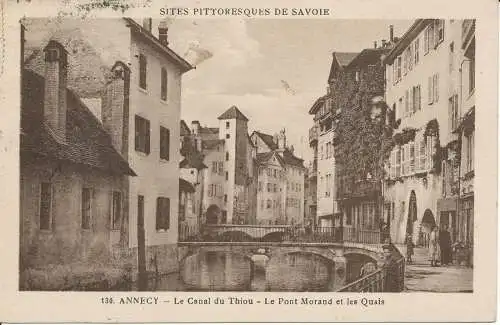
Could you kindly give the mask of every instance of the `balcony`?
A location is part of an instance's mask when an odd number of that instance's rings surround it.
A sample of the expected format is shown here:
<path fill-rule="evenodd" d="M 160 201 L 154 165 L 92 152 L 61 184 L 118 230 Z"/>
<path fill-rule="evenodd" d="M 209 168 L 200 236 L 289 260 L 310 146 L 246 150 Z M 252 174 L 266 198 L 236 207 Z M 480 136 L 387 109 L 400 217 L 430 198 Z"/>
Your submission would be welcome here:
<path fill-rule="evenodd" d="M 462 24 L 462 38 L 461 36 L 462 43 L 462 49 L 468 48 L 467 47 L 469 43 L 470 45 L 470 42 L 475 32 L 475 19 L 465 19 Z"/>
<path fill-rule="evenodd" d="M 315 125 L 309 129 L 309 144 L 311 145 L 318 141 L 318 137 L 319 133 L 318 126 Z"/>
<path fill-rule="evenodd" d="M 353 183 L 343 184 L 337 187 L 337 195 L 338 199 L 347 199 L 367 197 L 374 197 L 378 196 L 381 192 L 381 185 L 380 181 L 370 180 L 372 181 L 364 180 L 365 181 L 360 181 Z"/>

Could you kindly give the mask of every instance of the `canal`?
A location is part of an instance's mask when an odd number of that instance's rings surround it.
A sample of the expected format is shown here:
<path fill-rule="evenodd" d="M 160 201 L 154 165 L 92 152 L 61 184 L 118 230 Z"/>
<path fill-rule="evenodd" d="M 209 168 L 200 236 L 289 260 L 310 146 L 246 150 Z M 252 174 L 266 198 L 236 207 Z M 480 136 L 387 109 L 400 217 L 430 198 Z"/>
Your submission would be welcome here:
<path fill-rule="evenodd" d="M 270 260 L 266 255 L 256 254 L 250 257 L 226 252 L 204 252 L 189 256 L 183 262 L 179 272 L 157 277 L 149 280 L 147 291 L 272 291 L 317 292 L 334 291 L 333 286 L 335 274 L 331 271 L 333 262 L 317 255 L 296 253 L 279 256 L 273 256 Z M 346 277 L 351 281 L 358 277 L 359 268 L 350 266 L 348 261 L 347 270 L 350 274 Z"/>

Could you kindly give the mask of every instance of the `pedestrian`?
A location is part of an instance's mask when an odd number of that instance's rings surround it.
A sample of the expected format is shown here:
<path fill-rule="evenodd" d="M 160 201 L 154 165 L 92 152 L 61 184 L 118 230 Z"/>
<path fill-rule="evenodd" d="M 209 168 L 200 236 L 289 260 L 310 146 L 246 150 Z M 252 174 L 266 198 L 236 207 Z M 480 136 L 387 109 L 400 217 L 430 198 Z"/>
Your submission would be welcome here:
<path fill-rule="evenodd" d="M 406 260 L 408 264 L 412 264 L 412 256 L 414 253 L 414 247 L 413 240 L 411 234 L 407 234 L 406 241 Z"/>
<path fill-rule="evenodd" d="M 439 230 L 437 226 L 434 226 L 430 234 L 429 245 L 429 257 L 430 263 L 432 267 L 437 266 L 438 266 L 438 262 L 440 259 L 439 254 L 440 256 L 439 239 Z"/>
<path fill-rule="evenodd" d="M 446 265 L 450 264 L 452 260 L 451 255 L 451 236 L 446 227 L 444 227 L 440 230 L 439 235 L 439 242 L 441 258 L 441 265 Z"/>
<path fill-rule="evenodd" d="M 365 263 L 361 269 L 360 274 L 360 278 L 361 278 L 376 271 L 377 270 L 377 266 L 372 262 L 367 262 L 369 263 Z"/>
<path fill-rule="evenodd" d="M 400 292 L 402 288 L 401 283 L 403 275 L 399 273 L 398 263 L 398 257 L 394 247 L 392 244 L 384 244 L 383 249 L 384 259 L 382 267 L 385 271 L 384 292 Z"/>

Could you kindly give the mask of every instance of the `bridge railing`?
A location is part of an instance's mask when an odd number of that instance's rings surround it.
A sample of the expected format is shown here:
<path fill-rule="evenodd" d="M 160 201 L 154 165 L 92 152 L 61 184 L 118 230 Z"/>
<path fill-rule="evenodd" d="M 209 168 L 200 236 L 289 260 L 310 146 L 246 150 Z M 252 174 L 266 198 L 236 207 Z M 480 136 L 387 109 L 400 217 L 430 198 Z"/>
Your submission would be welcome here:
<path fill-rule="evenodd" d="M 344 227 L 343 236 L 343 242 L 350 242 L 368 244 L 375 244 L 382 243 L 386 236 L 379 230 L 366 229 L 360 228 L 362 229 L 351 227 Z"/>
<path fill-rule="evenodd" d="M 373 272 L 339 289 L 338 292 L 400 292 L 404 290 L 405 260 L 403 256 L 396 261 L 385 265 Z"/>

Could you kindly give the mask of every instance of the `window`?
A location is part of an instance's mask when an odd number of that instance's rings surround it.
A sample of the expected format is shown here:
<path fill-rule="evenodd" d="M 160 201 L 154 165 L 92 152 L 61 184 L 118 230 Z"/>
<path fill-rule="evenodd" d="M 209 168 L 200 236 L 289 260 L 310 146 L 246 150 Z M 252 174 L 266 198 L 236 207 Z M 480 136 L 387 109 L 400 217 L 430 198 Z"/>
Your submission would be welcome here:
<path fill-rule="evenodd" d="M 82 229 L 90 229 L 91 227 L 91 207 L 92 209 L 91 200 L 92 190 L 89 188 L 83 188 L 82 191 L 81 212 L 82 219 L 81 222 Z"/>
<path fill-rule="evenodd" d="M 438 102 L 439 98 L 439 74 L 435 74 L 433 77 L 433 100 L 434 102 Z"/>
<path fill-rule="evenodd" d="M 429 27 L 426 28 L 424 32 L 424 54 L 427 54 L 429 50 Z"/>
<path fill-rule="evenodd" d="M 267 192 L 271 192 L 272 186 L 272 184 L 271 183 L 267 183 Z"/>
<path fill-rule="evenodd" d="M 225 176 L 226 182 L 228 179 L 228 177 L 229 175 L 227 171 L 225 172 Z"/>
<path fill-rule="evenodd" d="M 440 19 L 435 21 L 436 25 L 435 30 L 436 28 L 435 46 L 439 45 L 444 39 L 444 20 Z"/>
<path fill-rule="evenodd" d="M 449 52 L 449 72 L 452 72 L 454 69 L 454 44 L 453 41 L 450 45 Z"/>
<path fill-rule="evenodd" d="M 223 175 L 224 171 L 223 169 L 224 169 L 223 161 L 219 161 L 218 164 L 218 171 L 219 175 Z"/>
<path fill-rule="evenodd" d="M 229 161 L 229 154 L 230 153 L 226 152 L 226 161 Z"/>
<path fill-rule="evenodd" d="M 469 67 L 469 93 L 473 93 L 472 92 L 475 88 L 475 58 L 473 58 L 470 60 Z"/>
<path fill-rule="evenodd" d="M 458 127 L 459 123 L 458 101 L 458 95 L 456 94 L 449 98 L 449 110 L 451 126 L 451 130 L 453 131 Z"/>
<path fill-rule="evenodd" d="M 411 142 L 409 145 L 409 173 L 412 174 L 415 172 L 415 146 L 414 142 Z"/>
<path fill-rule="evenodd" d="M 273 169 L 273 177 L 275 177 L 276 179 L 277 175 L 277 170 L 275 169 Z"/>
<path fill-rule="evenodd" d="M 225 194 L 224 197 L 224 202 L 228 203 L 227 202 L 227 197 L 228 199 L 227 194 Z"/>
<path fill-rule="evenodd" d="M 266 205 L 267 209 L 270 209 L 272 206 L 272 202 L 269 198 L 267 201 L 267 207 Z"/>
<path fill-rule="evenodd" d="M 164 231 L 169 229 L 170 225 L 170 199 L 165 197 L 158 197 L 157 199 L 156 212 L 156 230 L 160 231 Z"/>
<path fill-rule="evenodd" d="M 426 163 L 427 165 L 426 150 L 426 143 L 425 136 L 420 143 L 419 146 L 419 158 L 420 160 L 419 165 L 419 169 L 422 170 L 426 170 L 427 168 Z"/>
<path fill-rule="evenodd" d="M 429 49 L 431 49 L 435 47 L 435 29 L 433 24 L 431 24 L 428 29 L 429 37 Z"/>
<path fill-rule="evenodd" d="M 405 92 L 405 116 L 408 116 L 409 114 L 409 92 L 407 89 Z"/>
<path fill-rule="evenodd" d="M 149 120 L 147 120 L 137 115 L 135 117 L 135 150 L 146 154 L 150 154 L 150 124 Z"/>
<path fill-rule="evenodd" d="M 52 204 L 52 190 L 51 183 L 41 183 L 40 202 L 40 222 L 39 226 L 41 230 L 50 230 L 52 227 L 51 216 L 52 210 L 51 212 Z"/>
<path fill-rule="evenodd" d="M 409 62 L 408 57 L 408 49 L 407 49 L 402 53 L 403 67 L 403 74 L 406 75 L 408 71 L 408 66 Z"/>
<path fill-rule="evenodd" d="M 164 101 L 168 100 L 167 99 L 168 79 L 167 70 L 164 68 L 162 68 L 161 71 L 161 99 Z"/>
<path fill-rule="evenodd" d="M 429 105 L 433 103 L 433 77 L 428 77 L 428 103 Z"/>
<path fill-rule="evenodd" d="M 277 184 L 273 184 L 273 192 L 277 192 Z"/>
<path fill-rule="evenodd" d="M 397 79 L 398 81 L 401 80 L 402 75 L 401 72 L 401 61 L 402 59 L 400 55 L 397 59 Z"/>
<path fill-rule="evenodd" d="M 415 85 L 412 89 L 412 111 L 415 112 L 421 109 L 421 102 L 420 89 L 420 85 L 416 86 Z"/>
<path fill-rule="evenodd" d="M 356 71 L 355 74 L 355 78 L 356 82 L 359 82 L 360 80 L 360 71 Z"/>
<path fill-rule="evenodd" d="M 395 152 L 395 177 L 400 177 L 401 175 L 401 151 L 398 147 Z"/>
<path fill-rule="evenodd" d="M 147 89 L 147 60 L 145 55 L 141 54 L 139 56 L 139 84 L 140 88 L 145 89 Z"/>
<path fill-rule="evenodd" d="M 413 58 L 414 60 L 413 51 L 413 43 L 410 43 L 410 45 L 408 51 L 408 69 L 411 71 L 413 67 Z"/>
<path fill-rule="evenodd" d="M 226 139 L 229 139 L 230 138 L 230 134 L 226 134 Z"/>
<path fill-rule="evenodd" d="M 466 135 L 466 139 L 465 143 L 466 147 L 466 172 L 469 172 L 474 170 L 474 133 L 470 133 L 472 134 Z"/>
<path fill-rule="evenodd" d="M 169 160 L 170 142 L 170 130 L 163 127 L 160 127 L 160 159 Z"/>
<path fill-rule="evenodd" d="M 214 161 L 212 163 L 212 173 L 214 173 L 214 174 L 218 172 L 218 163 Z"/>
<path fill-rule="evenodd" d="M 117 230 L 119 229 L 121 224 L 122 208 L 122 199 L 121 192 L 117 191 L 113 191 L 112 196 L 112 216 L 111 225 L 113 230 Z"/>
<path fill-rule="evenodd" d="M 225 123 L 226 127 L 226 129 L 229 129 L 230 125 L 230 122 L 226 121 L 226 125 Z"/>
<path fill-rule="evenodd" d="M 419 43 L 419 39 L 418 37 L 415 41 L 414 48 L 414 61 L 415 67 L 419 62 L 419 50 L 420 52 Z"/>

